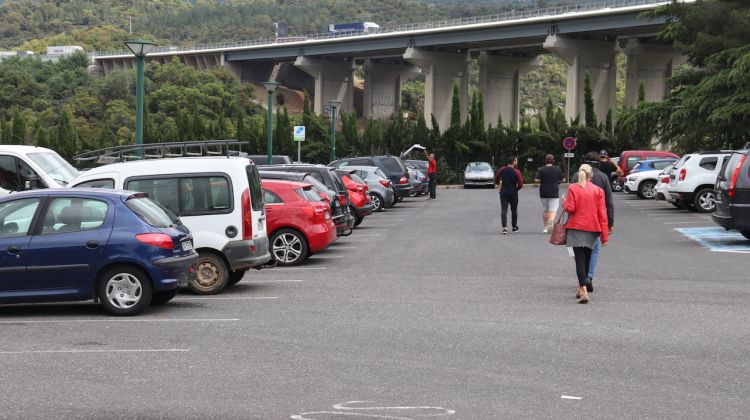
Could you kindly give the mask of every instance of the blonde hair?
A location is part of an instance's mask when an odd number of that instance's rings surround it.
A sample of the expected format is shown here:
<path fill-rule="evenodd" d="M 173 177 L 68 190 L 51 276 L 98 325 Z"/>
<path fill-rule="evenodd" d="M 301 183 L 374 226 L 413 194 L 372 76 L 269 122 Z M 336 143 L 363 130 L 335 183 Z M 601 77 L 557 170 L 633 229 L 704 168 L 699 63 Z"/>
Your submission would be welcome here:
<path fill-rule="evenodd" d="M 587 164 L 583 164 L 579 167 L 578 176 L 578 185 L 585 189 L 588 180 L 592 179 L 593 172 L 591 166 Z"/>

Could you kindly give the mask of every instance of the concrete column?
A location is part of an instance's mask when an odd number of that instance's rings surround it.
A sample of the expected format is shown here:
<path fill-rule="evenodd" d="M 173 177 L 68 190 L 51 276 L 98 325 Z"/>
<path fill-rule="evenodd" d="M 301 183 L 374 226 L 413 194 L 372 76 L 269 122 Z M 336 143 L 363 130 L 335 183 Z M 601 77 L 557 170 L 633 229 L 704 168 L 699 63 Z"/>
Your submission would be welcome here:
<path fill-rule="evenodd" d="M 570 120 L 580 116 L 581 125 L 585 123 L 584 84 L 586 72 L 590 75 L 595 111 L 598 122 L 604 122 L 609 109 L 614 113 L 616 109 L 616 65 L 615 58 L 617 53 L 615 41 L 595 41 L 564 38 L 556 35 L 550 35 L 544 42 L 543 47 L 561 58 L 568 64 L 566 98 L 566 119 Z"/>
<path fill-rule="evenodd" d="M 314 81 L 314 91 L 313 95 L 314 103 L 314 110 L 316 114 L 322 114 L 326 108 L 328 101 L 333 100 L 341 101 L 340 112 L 350 112 L 353 108 L 353 61 L 348 61 L 328 60 L 316 59 L 300 56 L 295 60 L 295 65 L 313 77 Z"/>
<path fill-rule="evenodd" d="M 651 44 L 644 43 L 635 38 L 629 38 L 625 46 L 624 51 L 627 57 L 625 103 L 626 107 L 633 107 L 637 105 L 640 85 L 644 84 L 645 102 L 657 102 L 663 99 L 667 93 L 666 79 L 672 76 L 674 69 L 678 66 L 686 62 L 686 57 L 675 51 L 671 45 Z"/>
<path fill-rule="evenodd" d="M 365 118 L 386 119 L 390 118 L 401 109 L 401 86 L 403 82 L 413 77 L 418 73 L 418 69 L 412 65 L 404 64 L 389 64 L 381 63 L 371 60 L 366 60 L 364 66 L 365 76 L 363 114 Z"/>
<path fill-rule="evenodd" d="M 461 121 L 465 121 L 468 110 L 469 95 L 468 88 L 468 71 L 469 55 L 464 53 L 449 53 L 425 51 L 410 47 L 404 54 L 404 59 L 418 67 L 425 73 L 425 117 L 428 127 L 431 126 L 431 115 L 434 115 L 442 132 L 449 128 L 452 102 L 453 87 L 457 85 L 459 89 L 461 114 Z"/>
<path fill-rule="evenodd" d="M 503 122 L 515 128 L 519 127 L 520 117 L 519 92 L 521 76 L 533 68 L 540 65 L 539 59 L 535 57 L 518 57 L 491 55 L 486 52 L 481 52 L 479 58 L 479 91 L 483 94 L 484 112 L 484 119 L 487 126 L 497 124 L 498 115 L 502 116 Z"/>

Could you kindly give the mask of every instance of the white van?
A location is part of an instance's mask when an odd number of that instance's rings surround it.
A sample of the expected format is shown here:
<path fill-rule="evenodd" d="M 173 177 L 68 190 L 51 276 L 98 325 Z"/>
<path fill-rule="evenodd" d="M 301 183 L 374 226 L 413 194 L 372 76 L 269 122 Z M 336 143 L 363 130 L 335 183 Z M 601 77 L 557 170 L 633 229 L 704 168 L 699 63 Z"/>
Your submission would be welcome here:
<path fill-rule="evenodd" d="M 19 191 L 43 188 L 59 188 L 67 186 L 72 179 L 79 175 L 78 171 L 58 154 L 52 150 L 40 147 L 19 145 L 0 145 L 0 196 Z"/>
<path fill-rule="evenodd" d="M 242 157 L 193 157 L 146 160 L 109 164 L 86 171 L 70 183 L 70 187 L 95 188 L 114 188 L 148 193 L 150 198 L 158 202 L 179 217 L 181 222 L 191 230 L 199 257 L 196 274 L 187 284 L 193 291 L 200 294 L 215 294 L 241 280 L 247 269 L 265 264 L 271 260 L 266 226 L 265 207 L 259 175 L 255 165 L 249 159 Z"/>

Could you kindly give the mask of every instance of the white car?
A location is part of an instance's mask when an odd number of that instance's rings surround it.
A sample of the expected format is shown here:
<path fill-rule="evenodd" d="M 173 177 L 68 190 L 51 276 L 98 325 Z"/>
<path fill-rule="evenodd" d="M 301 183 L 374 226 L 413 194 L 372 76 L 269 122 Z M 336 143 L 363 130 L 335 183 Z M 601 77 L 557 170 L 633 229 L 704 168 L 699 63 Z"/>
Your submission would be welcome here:
<path fill-rule="evenodd" d="M 634 173 L 627 176 L 624 186 L 624 191 L 627 193 L 635 193 L 642 199 L 654 199 L 656 196 L 656 191 L 655 189 L 658 177 L 662 170 L 649 170 Z"/>
<path fill-rule="evenodd" d="M 679 207 L 692 208 L 701 213 L 709 213 L 715 211 L 715 198 L 714 187 L 720 170 L 724 161 L 729 159 L 733 151 L 707 151 L 684 155 L 675 165 L 670 174 L 669 194 Z"/>
<path fill-rule="evenodd" d="M 674 164 L 667 167 L 659 173 L 657 180 L 656 191 L 656 200 L 664 200 L 674 204 L 674 202 L 671 197 L 669 193 L 669 189 L 670 175 L 671 171 L 674 166 Z"/>
<path fill-rule="evenodd" d="M 194 292 L 201 294 L 215 294 L 241 280 L 246 270 L 266 263 L 271 259 L 266 225 L 265 206 L 259 173 L 251 160 L 243 157 L 194 157 L 145 160 L 109 164 L 88 170 L 70 182 L 71 187 L 94 188 L 113 188 L 147 193 L 152 200 L 156 201 L 179 217 L 180 222 L 189 228 L 193 236 L 195 248 L 199 255 L 196 274 L 189 280 L 188 285 Z"/>
<path fill-rule="evenodd" d="M 471 162 L 466 166 L 464 174 L 464 188 L 468 188 L 474 186 L 494 187 L 494 180 L 495 174 L 491 165 L 487 162 Z"/>
<path fill-rule="evenodd" d="M 80 174 L 77 170 L 54 151 L 46 148 L 32 146 L 14 145 L 0 145 L 0 196 L 19 191 L 43 188 L 59 188 L 64 187 L 74 178 Z"/>

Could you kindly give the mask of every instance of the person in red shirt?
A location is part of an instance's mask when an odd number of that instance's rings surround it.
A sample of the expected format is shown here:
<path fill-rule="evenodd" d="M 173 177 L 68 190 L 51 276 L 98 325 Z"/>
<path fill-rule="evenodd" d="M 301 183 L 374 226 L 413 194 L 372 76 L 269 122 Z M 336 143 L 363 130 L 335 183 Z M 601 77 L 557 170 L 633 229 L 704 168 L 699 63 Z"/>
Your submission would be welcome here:
<path fill-rule="evenodd" d="M 430 201 L 436 199 L 436 187 L 437 183 L 436 170 L 436 162 L 434 153 L 427 154 L 425 150 L 428 160 L 428 166 L 429 188 L 429 193 L 430 197 L 426 200 Z"/>
<path fill-rule="evenodd" d="M 579 167 L 578 178 L 578 183 L 570 185 L 567 194 L 563 195 L 562 202 L 563 208 L 570 215 L 566 227 L 567 232 L 566 245 L 573 248 L 576 265 L 576 270 L 578 281 L 578 290 L 576 296 L 582 304 L 588 303 L 589 299 L 587 291 L 587 286 L 591 279 L 587 277 L 593 249 L 599 238 L 602 246 L 606 246 L 608 239 L 608 220 L 605 202 L 605 195 L 602 189 L 591 182 L 593 175 L 593 169 L 589 164 L 584 164 Z"/>

